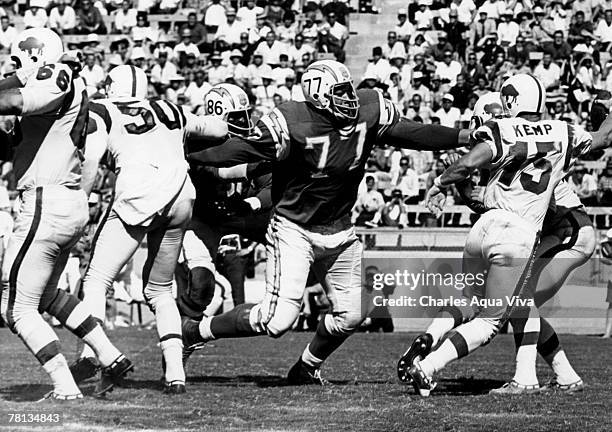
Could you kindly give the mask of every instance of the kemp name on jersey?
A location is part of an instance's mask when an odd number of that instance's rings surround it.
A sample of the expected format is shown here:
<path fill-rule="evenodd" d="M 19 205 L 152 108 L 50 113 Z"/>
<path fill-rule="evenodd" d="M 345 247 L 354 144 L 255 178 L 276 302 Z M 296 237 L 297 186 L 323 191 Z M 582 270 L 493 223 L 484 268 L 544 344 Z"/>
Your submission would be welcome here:
<path fill-rule="evenodd" d="M 452 148 L 458 145 L 458 131 L 448 128 L 424 125 L 401 118 L 395 106 L 375 90 L 361 90 L 357 92 L 360 106 L 358 119 L 349 125 L 339 123 L 327 112 L 318 110 L 305 102 L 286 102 L 258 121 L 256 136 L 246 139 L 232 138 L 223 145 L 192 154 L 188 157 L 194 162 L 220 166 L 232 166 L 240 163 L 264 160 L 275 161 L 273 171 L 272 193 L 277 213 L 292 221 L 302 224 L 327 224 L 348 215 L 355 202 L 359 184 L 364 174 L 364 167 L 373 146 L 377 143 L 426 150 L 435 150 Z"/>
<path fill-rule="evenodd" d="M 488 121 L 474 133 L 476 138 L 489 144 L 493 155 L 491 163 L 491 175 L 485 191 L 484 203 L 487 208 L 498 208 L 516 213 L 537 226 L 541 227 L 553 193 L 557 185 L 566 175 L 578 156 L 590 150 L 592 136 L 581 128 L 559 120 L 549 120 L 533 122 L 518 117 Z"/>

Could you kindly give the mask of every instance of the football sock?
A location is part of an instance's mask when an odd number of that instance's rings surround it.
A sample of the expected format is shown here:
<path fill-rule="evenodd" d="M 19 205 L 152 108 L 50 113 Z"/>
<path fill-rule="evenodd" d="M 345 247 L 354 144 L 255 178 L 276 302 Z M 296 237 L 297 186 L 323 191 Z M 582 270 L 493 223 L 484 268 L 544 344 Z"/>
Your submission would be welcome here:
<path fill-rule="evenodd" d="M 513 328 L 516 351 L 516 360 L 515 373 L 513 379 L 517 383 L 530 386 L 538 384 L 536 369 L 537 351 L 537 343 L 539 335 L 540 325 L 540 319 L 536 307 L 531 308 L 521 308 L 515 313 L 519 317 L 511 319 L 511 323 Z"/>
<path fill-rule="evenodd" d="M 537 348 L 540 354 L 554 371 L 556 379 L 559 384 L 570 384 L 579 381 L 580 378 L 571 365 L 562 348 L 556 333 L 548 321 L 541 317 L 541 330 Z"/>
<path fill-rule="evenodd" d="M 213 317 L 204 317 L 199 325 L 200 334 L 204 341 L 220 338 L 231 338 L 255 336 L 262 334 L 252 327 L 250 315 L 255 304 L 244 303 L 223 314 Z"/>
<path fill-rule="evenodd" d="M 57 394 L 64 395 L 76 395 L 81 393 L 69 369 L 66 359 L 61 353 L 57 353 L 54 357 L 51 358 L 43 364 L 43 368 L 49 375 L 53 383 L 54 390 Z"/>
<path fill-rule="evenodd" d="M 85 342 L 85 347 L 81 355 L 83 357 L 97 357 L 102 366 L 108 366 L 121 354 L 117 348 L 112 344 L 104 332 L 100 323 L 87 312 L 85 305 L 74 296 L 62 290 L 57 290 L 53 299 L 45 306 L 45 310 L 53 316 L 74 334 Z"/>
<path fill-rule="evenodd" d="M 458 308 L 451 306 L 441 308 L 437 317 L 434 318 L 425 332 L 432 336 L 433 340 L 432 346 L 435 347 L 444 336 L 451 330 L 461 324 L 463 318 L 461 312 Z"/>
<path fill-rule="evenodd" d="M 178 381 L 185 383 L 185 376 L 182 359 L 182 347 L 183 349 L 182 337 L 181 320 L 177 305 L 170 292 L 159 294 L 149 301 L 155 313 L 156 322 L 160 345 L 166 366 L 165 378 L 167 382 Z"/>
<path fill-rule="evenodd" d="M 464 357 L 479 347 L 486 343 L 496 334 L 497 330 L 498 320 L 490 319 L 477 318 L 459 326 L 444 340 L 438 349 L 431 353 L 419 363 L 425 373 L 430 376 L 444 368 L 447 364 L 454 360 Z"/>
<path fill-rule="evenodd" d="M 330 315 L 327 315 L 319 321 L 314 337 L 305 349 L 301 358 L 303 362 L 312 367 L 319 368 L 324 361 L 326 359 L 347 339 L 348 335 L 334 335 L 330 333 L 325 324 L 327 317 L 334 318 Z"/>

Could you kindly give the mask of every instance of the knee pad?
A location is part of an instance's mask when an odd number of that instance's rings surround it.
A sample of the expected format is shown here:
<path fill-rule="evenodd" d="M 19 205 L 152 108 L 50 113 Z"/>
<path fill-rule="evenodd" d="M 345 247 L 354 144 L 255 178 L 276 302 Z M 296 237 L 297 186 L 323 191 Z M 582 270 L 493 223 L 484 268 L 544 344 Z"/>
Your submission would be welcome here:
<path fill-rule="evenodd" d="M 325 327 L 330 334 L 334 336 L 347 336 L 353 333 L 361 324 L 365 318 L 358 312 L 342 312 L 344 313 L 330 314 L 325 315 L 324 319 Z"/>
<path fill-rule="evenodd" d="M 265 330 L 268 335 L 273 338 L 279 338 L 284 334 L 291 329 L 294 323 L 297 319 L 299 315 L 299 311 L 295 313 L 291 311 L 284 311 L 284 313 L 280 313 L 277 309 L 277 311 L 269 321 L 261 323 Z"/>
<path fill-rule="evenodd" d="M 165 303 L 169 303 L 176 304 L 174 299 L 172 295 L 171 284 L 165 289 L 159 289 L 162 287 L 157 286 L 150 290 L 150 285 L 146 285 L 144 292 L 144 297 L 148 305 L 153 312 L 160 305 Z"/>

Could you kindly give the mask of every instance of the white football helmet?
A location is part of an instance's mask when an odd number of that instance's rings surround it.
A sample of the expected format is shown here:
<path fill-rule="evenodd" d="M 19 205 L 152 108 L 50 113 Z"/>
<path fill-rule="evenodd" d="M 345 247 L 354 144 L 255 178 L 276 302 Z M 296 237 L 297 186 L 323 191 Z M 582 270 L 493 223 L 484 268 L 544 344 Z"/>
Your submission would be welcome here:
<path fill-rule="evenodd" d="M 336 61 L 330 60 L 321 60 L 311 64 L 302 75 L 301 84 L 306 101 L 318 109 L 326 110 L 333 114 L 336 118 L 343 120 L 353 120 L 357 118 L 359 111 L 359 100 L 348 68 L 344 65 Z"/>
<path fill-rule="evenodd" d="M 504 81 L 501 87 L 501 96 L 502 106 L 506 114 L 510 117 L 515 117 L 520 114 L 541 114 L 545 112 L 546 92 L 545 88 L 538 78 L 530 74 L 521 73 L 513 76 Z"/>
<path fill-rule="evenodd" d="M 63 43 L 59 35 L 47 28 L 30 28 L 20 33 L 17 38 L 12 44 L 10 55 L 11 59 L 15 64 L 16 69 L 38 66 L 58 62 L 64 51 Z"/>
<path fill-rule="evenodd" d="M 204 106 L 205 114 L 222 118 L 228 125 L 228 129 L 230 134 L 246 137 L 252 134 L 254 129 L 254 125 L 251 118 L 252 107 L 251 107 L 246 93 L 239 86 L 232 84 L 222 83 L 214 86 L 204 97 Z"/>
<path fill-rule="evenodd" d="M 470 123 L 470 129 L 476 129 L 481 126 L 486 122 L 493 118 L 500 118 L 504 117 L 504 111 L 502 105 L 500 92 L 492 92 L 481 95 L 474 106 L 473 113 Z"/>
<path fill-rule="evenodd" d="M 108 74 L 105 83 L 107 98 L 133 98 L 141 100 L 146 99 L 148 92 L 148 81 L 145 72 L 140 68 L 130 65 L 121 65 L 112 69 Z"/>

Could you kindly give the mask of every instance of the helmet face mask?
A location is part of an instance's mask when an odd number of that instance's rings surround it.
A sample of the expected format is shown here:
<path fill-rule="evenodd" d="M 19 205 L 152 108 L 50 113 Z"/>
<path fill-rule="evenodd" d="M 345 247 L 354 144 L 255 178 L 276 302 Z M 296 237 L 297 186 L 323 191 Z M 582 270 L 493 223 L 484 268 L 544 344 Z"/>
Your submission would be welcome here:
<path fill-rule="evenodd" d="M 337 118 L 341 119 L 354 120 L 357 118 L 359 111 L 359 101 L 354 87 L 352 82 L 346 82 L 337 84 L 332 87 L 330 93 L 330 107 L 331 111 Z"/>
<path fill-rule="evenodd" d="M 252 134 L 254 129 L 254 125 L 252 121 L 251 116 L 252 109 L 247 110 L 232 111 L 228 112 L 226 116 L 226 121 L 228 124 L 228 130 L 230 135 L 234 135 L 242 137 L 248 136 Z"/>

